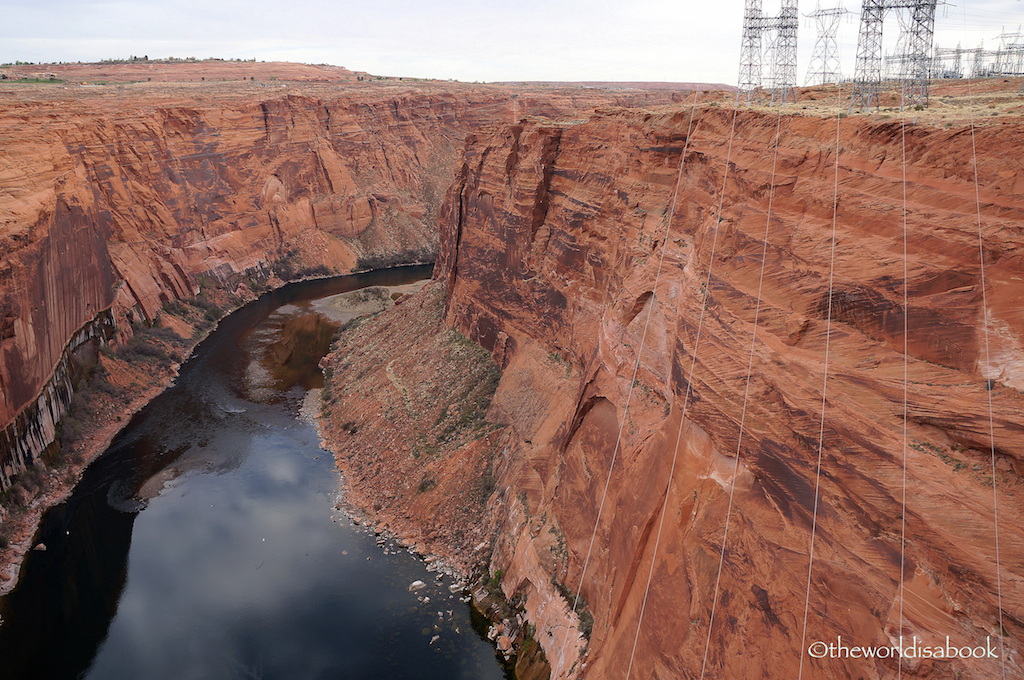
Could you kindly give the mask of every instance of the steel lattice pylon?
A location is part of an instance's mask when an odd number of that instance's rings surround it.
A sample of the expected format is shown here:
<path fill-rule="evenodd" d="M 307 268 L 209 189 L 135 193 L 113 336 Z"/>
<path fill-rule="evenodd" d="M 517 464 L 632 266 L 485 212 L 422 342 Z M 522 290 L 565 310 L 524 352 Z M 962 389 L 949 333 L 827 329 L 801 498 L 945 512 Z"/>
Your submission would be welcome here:
<path fill-rule="evenodd" d="M 903 13 L 897 13 L 900 32 L 894 53 L 886 56 L 883 62 L 882 80 L 896 81 L 902 84 L 909 78 L 909 62 L 908 58 L 910 38 L 910 17 Z"/>
<path fill-rule="evenodd" d="M 862 7 L 854 82 L 852 91 L 851 108 L 869 108 L 877 104 L 881 77 L 882 40 L 882 27 L 886 10 L 885 0 L 864 0 Z"/>
<path fill-rule="evenodd" d="M 806 76 L 805 84 L 812 85 L 831 83 L 837 83 L 840 79 L 840 63 L 838 53 L 837 33 L 841 18 L 850 12 L 841 6 L 825 9 L 819 8 L 805 16 L 816 19 L 817 37 Z"/>
<path fill-rule="evenodd" d="M 934 77 L 948 79 L 956 79 L 963 78 L 965 73 L 964 64 L 964 58 L 965 54 L 970 54 L 971 50 L 964 50 L 959 43 L 956 48 L 947 48 L 935 47 L 932 72 Z"/>
<path fill-rule="evenodd" d="M 761 9 L 761 0 L 746 0 L 745 4 L 743 32 L 742 36 L 739 81 L 739 93 L 746 96 L 746 103 L 750 103 L 752 95 L 761 85 L 761 52 L 762 48 Z"/>
<path fill-rule="evenodd" d="M 906 26 L 903 44 L 904 48 L 897 57 L 903 69 L 903 102 L 905 106 L 926 105 L 928 100 L 932 42 L 934 34 L 935 11 L 939 0 L 863 0 L 856 66 L 851 105 L 851 109 L 877 107 L 881 82 L 882 52 L 882 31 L 885 15 L 890 10 L 909 10 L 909 21 Z"/>
<path fill-rule="evenodd" d="M 796 0 L 782 0 L 782 9 L 777 17 L 764 17 L 761 7 L 761 0 L 745 0 L 745 6 L 741 50 L 738 100 L 744 96 L 748 105 L 762 85 L 762 50 L 765 34 L 770 37 L 766 54 L 771 70 L 769 77 L 772 103 L 783 103 L 794 100 L 793 89 L 796 83 L 797 37 L 799 18 Z"/>
<path fill-rule="evenodd" d="M 1024 43 L 1022 39 L 1024 35 L 1019 29 L 1015 32 L 1004 32 L 997 37 L 1001 42 L 995 56 L 994 75 L 1020 75 L 1024 69 Z"/>
<path fill-rule="evenodd" d="M 911 19 L 908 31 L 906 77 L 903 83 L 903 106 L 924 106 L 928 104 L 931 57 L 937 0 L 920 0 L 911 9 Z"/>
<path fill-rule="evenodd" d="M 772 85 L 771 104 L 779 104 L 795 101 L 794 89 L 797 78 L 797 31 L 799 23 L 799 15 L 797 7 L 797 0 L 782 0 L 781 10 L 772 27 L 776 32 L 772 57 Z"/>

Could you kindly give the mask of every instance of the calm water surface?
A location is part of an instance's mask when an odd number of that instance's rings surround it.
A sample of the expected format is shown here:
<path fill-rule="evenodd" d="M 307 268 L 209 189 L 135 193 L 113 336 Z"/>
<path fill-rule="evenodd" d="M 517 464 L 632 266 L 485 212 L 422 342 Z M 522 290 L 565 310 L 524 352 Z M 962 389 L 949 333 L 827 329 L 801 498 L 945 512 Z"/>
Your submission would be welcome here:
<path fill-rule="evenodd" d="M 304 367 L 314 366 L 330 333 L 310 316 L 309 300 L 370 285 L 397 285 L 429 277 L 429 268 L 417 267 L 294 285 L 271 293 L 225 319 L 185 366 L 175 385 L 140 412 L 88 472 L 70 500 L 47 513 L 38 537 L 48 549 L 29 553 L 18 588 L 0 602 L 0 678 L 181 679 L 247 678 L 314 679 L 499 679 L 505 677 L 491 646 L 473 632 L 468 606 L 417 559 L 361 529 L 336 510 L 340 480 L 331 456 L 319 448 L 316 432 L 303 413 L 308 387 L 316 385 L 317 375 Z M 418 579 L 428 588 L 411 594 L 407 586 Z"/>

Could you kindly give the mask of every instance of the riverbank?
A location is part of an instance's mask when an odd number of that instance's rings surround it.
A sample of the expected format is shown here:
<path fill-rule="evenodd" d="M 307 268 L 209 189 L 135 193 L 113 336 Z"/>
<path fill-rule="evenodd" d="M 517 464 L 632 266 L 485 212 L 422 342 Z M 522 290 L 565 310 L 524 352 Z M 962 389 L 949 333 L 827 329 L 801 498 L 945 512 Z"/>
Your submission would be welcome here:
<path fill-rule="evenodd" d="M 429 267 L 304 283 L 274 291 L 223 319 L 181 368 L 175 383 L 140 412 L 86 472 L 66 503 L 44 514 L 36 539 L 46 543 L 47 551 L 27 553 L 17 589 L 0 601 L 0 613 L 8 620 L 0 630 L 0 657 L 4 658 L 4 678 L 104 678 L 123 675 L 161 680 L 183 677 L 231 677 L 242 669 L 264 677 L 320 676 L 363 678 L 389 677 L 431 680 L 502 680 L 492 646 L 478 636 L 459 585 L 400 547 L 335 510 L 343 482 L 332 457 L 324 454 L 309 417 L 320 393 L 318 362 L 328 349 L 332 334 L 309 322 L 315 300 L 360 297 L 346 292 L 361 286 L 390 301 L 391 286 L 429 276 Z"/>
<path fill-rule="evenodd" d="M 495 484 L 507 463 L 509 430 L 487 417 L 501 371 L 483 348 L 443 323 L 444 293 L 442 284 L 433 281 L 415 295 L 399 298 L 396 308 L 352 321 L 323 362 L 325 381 L 319 421 L 322 447 L 333 452 L 344 482 L 343 505 L 346 513 L 422 557 L 434 569 L 456 575 L 463 581 L 478 613 L 489 621 L 485 633 L 519 680 L 547 679 L 550 668 L 521 607 L 521 593 L 507 597 L 500 586 L 501 574 L 489 573 L 498 515 L 504 512 L 506 493 Z"/>
<path fill-rule="evenodd" d="M 182 364 L 199 344 L 215 329 L 220 319 L 257 298 L 264 292 L 239 285 L 234 292 L 213 288 L 194 298 L 173 303 L 163 310 L 152 327 L 140 326 L 134 329 L 131 339 L 116 347 L 100 349 L 96 357 L 96 363 L 88 369 L 89 377 L 77 386 L 71 408 L 59 424 L 58 438 L 46 451 L 37 465 L 21 474 L 17 483 L 3 493 L 0 511 L 0 596 L 6 595 L 17 585 L 21 566 L 26 553 L 34 548 L 46 549 L 33 541 L 42 517 L 47 510 L 67 500 L 87 468 L 102 454 L 134 415 L 175 382 Z M 272 289 L 287 283 L 273 275 L 265 284 Z"/>
<path fill-rule="evenodd" d="M 159 314 L 153 327 L 138 326 L 129 340 L 117 347 L 101 349 L 89 371 L 91 379 L 76 387 L 75 405 L 61 422 L 61 437 L 44 453 L 40 465 L 0 496 L 0 597 L 16 588 L 24 556 L 37 545 L 34 540 L 42 516 L 49 509 L 66 501 L 90 464 L 98 458 L 138 412 L 173 384 L 183 363 L 191 356 L 196 347 L 216 329 L 220 320 L 263 295 L 292 284 L 367 274 L 374 270 L 361 270 L 327 277 L 306 277 L 287 281 L 274 274 L 257 286 L 241 284 L 232 291 L 217 287 L 206 288 L 196 297 L 169 303 Z M 378 311 L 393 301 L 389 300 L 376 307 L 353 306 L 352 313 Z M 415 292 L 423 284 L 409 284 L 391 288 L 402 294 Z M 410 262 L 400 267 L 425 266 L 424 262 Z"/>
<path fill-rule="evenodd" d="M 7 595 L 17 584 L 22 562 L 26 553 L 34 547 L 43 548 L 42 544 L 34 546 L 34 538 L 43 514 L 49 509 L 67 500 L 87 467 L 107 449 L 115 436 L 127 425 L 131 417 L 169 386 L 177 375 L 180 364 L 172 364 L 159 374 L 151 374 L 152 384 L 144 391 L 133 396 L 126 406 L 118 407 L 112 398 L 99 405 L 99 410 L 110 417 L 103 423 L 96 422 L 93 428 L 72 446 L 68 456 L 55 466 L 35 475 L 42 489 L 25 504 L 18 504 L 4 508 L 3 530 L 7 545 L 0 550 L 0 596 Z"/>
<path fill-rule="evenodd" d="M 391 532 L 418 554 L 440 556 L 467 577 L 486 564 L 493 538 L 485 527 L 486 503 L 495 487 L 492 468 L 507 435 L 504 429 L 485 418 L 500 372 L 486 352 L 457 332 L 443 328 L 443 289 L 434 282 L 418 294 L 401 300 L 398 306 L 373 317 L 354 320 L 322 363 L 326 380 L 320 422 L 325 448 L 332 451 L 347 483 L 345 501 L 381 529 Z"/>

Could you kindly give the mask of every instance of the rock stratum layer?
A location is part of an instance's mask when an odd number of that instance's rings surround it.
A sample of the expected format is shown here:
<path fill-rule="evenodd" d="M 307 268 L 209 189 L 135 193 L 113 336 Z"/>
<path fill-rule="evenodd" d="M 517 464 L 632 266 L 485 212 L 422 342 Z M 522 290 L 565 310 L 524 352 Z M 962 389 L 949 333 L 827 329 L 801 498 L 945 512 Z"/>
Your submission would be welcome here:
<path fill-rule="evenodd" d="M 244 277 L 264 277 L 273 269 L 284 278 L 432 259 L 436 250 L 436 215 L 468 130 L 532 115 L 562 116 L 600 104 L 628 104 L 671 100 L 679 94 L 569 90 L 529 91 L 521 88 L 448 85 L 299 85 L 274 82 L 269 90 L 255 83 L 84 87 L 5 86 L 0 111 L 0 426 L 7 426 L 6 440 L 17 444 L 0 452 L 0 489 L 49 442 L 66 403 L 65 375 L 55 375 L 72 339 L 102 314 L 112 313 L 119 335 L 131 334 L 129 321 L 153 320 L 167 302 L 197 294 L 201 284 L 236 286 Z"/>
<path fill-rule="evenodd" d="M 503 372 L 487 417 L 510 431 L 490 507 L 496 546 L 489 563 L 508 596 L 521 598 L 556 678 L 798 678 L 934 678 L 1020 677 L 1024 607 L 1024 532 L 1020 476 L 1024 468 L 1024 260 L 1024 163 L 1014 151 L 1024 143 L 1021 119 L 992 119 L 976 130 L 860 117 L 842 119 L 701 106 L 690 121 L 690 109 L 604 112 L 581 124 L 521 124 L 469 138 L 464 164 L 441 212 L 442 239 L 435 276 L 447 285 L 446 322 L 489 350 Z M 1001 659 L 923 660 L 811 658 L 804 650 L 815 641 L 888 648 L 902 636 L 921 644 L 994 645 Z"/>

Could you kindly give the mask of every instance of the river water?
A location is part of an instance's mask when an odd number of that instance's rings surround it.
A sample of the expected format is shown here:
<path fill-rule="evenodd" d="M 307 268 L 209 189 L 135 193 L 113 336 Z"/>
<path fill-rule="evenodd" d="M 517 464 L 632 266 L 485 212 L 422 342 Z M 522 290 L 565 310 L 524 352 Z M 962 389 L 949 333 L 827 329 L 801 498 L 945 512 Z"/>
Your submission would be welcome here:
<path fill-rule="evenodd" d="M 315 408 L 308 393 L 321 379 L 314 368 L 329 340 L 330 330 L 314 318 L 313 300 L 367 286 L 401 285 L 429 276 L 429 268 L 417 267 L 297 284 L 269 293 L 226 318 L 186 363 L 174 385 L 140 412 L 89 469 L 69 500 L 46 513 L 37 538 L 47 549 L 28 553 L 18 588 L 0 601 L 0 678 L 172 680 L 248 678 L 281 679 L 499 679 L 505 677 L 491 646 L 473 631 L 469 609 L 450 588 L 452 580 L 427 570 L 423 562 L 360 527 L 336 509 L 341 481 L 331 455 L 322 451 L 307 412 Z M 418 579 L 428 585 L 412 593 L 409 585 Z"/>

